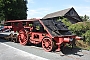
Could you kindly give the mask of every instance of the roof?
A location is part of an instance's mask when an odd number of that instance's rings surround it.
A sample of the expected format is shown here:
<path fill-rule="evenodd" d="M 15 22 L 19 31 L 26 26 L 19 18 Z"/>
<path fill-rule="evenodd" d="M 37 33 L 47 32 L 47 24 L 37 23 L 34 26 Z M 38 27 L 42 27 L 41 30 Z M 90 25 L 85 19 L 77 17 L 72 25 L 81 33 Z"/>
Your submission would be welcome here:
<path fill-rule="evenodd" d="M 11 22 L 23 22 L 34 21 L 41 20 L 39 19 L 28 19 L 26 20 L 13 20 L 7 21 L 4 23 Z"/>
<path fill-rule="evenodd" d="M 56 17 L 60 16 L 64 16 L 67 12 L 71 10 L 73 8 L 69 8 L 64 10 L 63 10 L 52 13 L 48 14 L 44 17 L 42 18 L 44 19 Z"/>
<path fill-rule="evenodd" d="M 62 16 L 66 18 L 72 23 L 75 24 L 73 23 L 82 22 L 83 21 L 78 14 L 73 7 L 71 8 L 70 8 L 63 10 L 59 11 L 49 14 L 48 14 L 44 17 L 41 19 L 49 19 L 50 17 L 50 19 L 58 17 L 62 17 Z"/>

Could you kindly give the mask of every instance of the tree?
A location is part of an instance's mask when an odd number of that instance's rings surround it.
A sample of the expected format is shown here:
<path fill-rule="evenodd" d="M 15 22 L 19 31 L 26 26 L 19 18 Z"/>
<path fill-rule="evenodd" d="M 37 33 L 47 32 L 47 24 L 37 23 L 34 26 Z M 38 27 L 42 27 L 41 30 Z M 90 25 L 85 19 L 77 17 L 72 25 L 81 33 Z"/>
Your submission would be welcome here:
<path fill-rule="evenodd" d="M 70 26 L 69 27 L 70 30 L 75 34 L 79 36 L 85 36 L 86 43 L 87 41 L 90 45 L 90 22 L 86 21 L 82 22 L 81 22 L 74 24 L 73 24 Z"/>
<path fill-rule="evenodd" d="M 84 16 L 80 16 L 83 21 L 86 21 L 90 20 L 89 16 L 85 15 Z"/>
<path fill-rule="evenodd" d="M 62 22 L 67 26 L 69 26 L 67 27 L 71 26 L 72 23 L 66 18 L 65 18 L 61 16 L 62 17 L 58 17 L 57 20 L 57 21 L 61 21 Z"/>
<path fill-rule="evenodd" d="M 63 18 L 61 21 L 67 26 L 68 26 L 68 27 L 72 25 L 72 24 L 67 18 Z"/>
<path fill-rule="evenodd" d="M 2 18 L 6 20 L 13 20 L 22 19 L 26 19 L 27 17 L 27 7 L 26 3 L 27 5 L 27 0 L 0 0 L 0 20 Z"/>
<path fill-rule="evenodd" d="M 0 0 L 0 22 L 1 20 L 5 20 L 4 17 L 3 11 L 4 13 L 3 9 L 2 11 L 4 4 L 1 2 L 4 0 Z"/>
<path fill-rule="evenodd" d="M 88 42 L 90 46 L 90 30 L 87 30 L 85 34 L 82 35 L 85 36 L 86 40 L 86 42 Z"/>

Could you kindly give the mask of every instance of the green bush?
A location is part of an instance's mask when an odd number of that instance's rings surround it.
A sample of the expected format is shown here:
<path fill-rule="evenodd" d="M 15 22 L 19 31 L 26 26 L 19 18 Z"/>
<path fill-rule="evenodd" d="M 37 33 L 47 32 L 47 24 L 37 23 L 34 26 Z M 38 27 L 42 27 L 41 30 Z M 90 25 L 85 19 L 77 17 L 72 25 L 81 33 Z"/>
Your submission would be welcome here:
<path fill-rule="evenodd" d="M 67 26 L 71 26 L 72 24 L 67 18 L 63 18 L 61 21 Z"/>
<path fill-rule="evenodd" d="M 90 22 L 78 22 L 80 23 L 73 24 L 70 26 L 69 27 L 70 30 L 75 34 L 79 36 L 85 36 L 85 38 L 86 42 L 90 43 Z"/>
<path fill-rule="evenodd" d="M 77 35 L 78 36 L 85 36 L 86 40 L 85 38 L 86 42 L 89 42 L 90 44 L 90 22 L 89 21 L 79 22 L 75 24 L 71 24 L 71 22 L 66 18 L 62 18 L 61 20 L 66 26 L 70 26 L 68 28 L 71 32 L 72 30 L 72 33 Z"/>
<path fill-rule="evenodd" d="M 70 27 L 69 25 L 69 30 L 70 30 L 75 34 L 81 36 L 85 29 L 83 25 L 84 24 L 78 23 L 74 24 L 73 23 Z"/>
<path fill-rule="evenodd" d="M 72 30 L 72 33 L 77 35 L 78 36 L 85 36 L 86 44 L 87 46 L 90 45 L 90 21 L 79 22 L 75 24 L 71 24 L 69 20 L 65 18 L 64 17 L 61 21 L 67 26 L 68 26 L 68 28 L 71 32 Z M 87 45 L 87 43 L 88 43 L 88 44 Z"/>
<path fill-rule="evenodd" d="M 81 36 L 86 32 L 88 31 L 86 30 L 90 30 L 90 22 L 78 22 L 80 23 L 73 24 L 70 26 L 69 27 L 70 30 L 75 34 Z"/>
<path fill-rule="evenodd" d="M 90 30 L 87 30 L 85 34 L 82 35 L 85 36 L 86 40 L 85 38 L 86 42 L 89 42 L 90 44 Z"/>

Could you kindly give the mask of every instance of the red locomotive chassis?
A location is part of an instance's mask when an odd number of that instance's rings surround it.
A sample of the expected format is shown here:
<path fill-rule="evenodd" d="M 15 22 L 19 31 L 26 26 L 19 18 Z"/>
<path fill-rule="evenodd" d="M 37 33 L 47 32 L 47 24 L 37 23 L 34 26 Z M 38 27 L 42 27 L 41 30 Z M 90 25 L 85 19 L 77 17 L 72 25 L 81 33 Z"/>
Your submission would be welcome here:
<path fill-rule="evenodd" d="M 81 40 L 82 38 L 83 37 L 79 37 L 77 36 L 72 34 L 64 24 L 60 21 L 55 20 L 51 19 L 45 19 L 47 20 L 41 19 L 29 19 L 27 20 L 18 20 L 6 21 L 5 24 L 4 28 L 7 29 L 11 29 L 9 30 L 14 31 L 14 35 L 13 33 L 9 34 L 12 36 L 11 38 L 15 38 L 14 37 L 17 39 L 13 39 L 14 42 L 18 42 L 17 41 L 21 43 L 19 44 L 26 45 L 27 43 L 38 44 L 42 44 L 42 48 L 46 51 L 48 51 L 48 52 L 53 50 L 58 51 L 60 51 L 60 47 L 63 46 L 65 46 L 66 43 L 74 44 L 76 40 Z M 17 33 L 19 34 L 16 34 Z"/>

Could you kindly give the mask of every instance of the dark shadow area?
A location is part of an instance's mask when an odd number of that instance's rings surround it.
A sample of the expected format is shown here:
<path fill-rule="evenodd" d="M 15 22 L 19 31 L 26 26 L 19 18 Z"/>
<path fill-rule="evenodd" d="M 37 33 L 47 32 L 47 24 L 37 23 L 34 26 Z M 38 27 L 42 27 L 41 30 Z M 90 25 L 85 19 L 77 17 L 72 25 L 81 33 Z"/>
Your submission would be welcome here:
<path fill-rule="evenodd" d="M 0 42 L 3 42 L 1 43 L 5 42 L 9 42 L 9 40 L 5 40 L 4 36 L 5 37 L 8 36 L 4 34 L 0 34 Z"/>
<path fill-rule="evenodd" d="M 77 47 L 75 47 L 72 49 L 71 47 L 67 47 L 67 46 L 63 48 L 62 47 L 60 52 L 53 51 L 50 53 L 61 53 L 63 54 L 59 56 L 73 55 L 76 55 L 80 57 L 85 56 L 83 55 L 78 53 L 78 52 L 82 53 L 82 49 Z M 37 47 L 42 48 L 41 44 L 36 45 L 34 44 L 29 44 L 25 46 L 33 46 Z"/>
<path fill-rule="evenodd" d="M 75 55 L 76 55 L 80 57 L 84 56 L 85 55 L 79 54 L 78 53 L 78 52 L 82 52 L 82 49 L 80 48 L 75 47 L 75 48 L 72 49 L 72 48 L 66 46 L 65 48 L 61 49 L 61 51 L 64 55 L 62 56 L 67 55 L 72 55 L 70 54 Z"/>
<path fill-rule="evenodd" d="M 1 43 L 5 42 L 9 42 L 10 41 L 3 39 L 5 38 L 0 38 L 0 42 L 3 42 Z"/>

